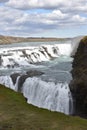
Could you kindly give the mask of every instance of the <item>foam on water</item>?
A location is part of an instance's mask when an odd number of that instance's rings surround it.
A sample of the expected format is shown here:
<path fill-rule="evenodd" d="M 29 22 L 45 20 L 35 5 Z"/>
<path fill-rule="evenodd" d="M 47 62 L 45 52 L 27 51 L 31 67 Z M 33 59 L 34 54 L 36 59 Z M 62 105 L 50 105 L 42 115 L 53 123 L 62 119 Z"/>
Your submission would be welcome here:
<path fill-rule="evenodd" d="M 72 49 L 72 45 L 70 44 L 65 44 L 67 43 L 63 44 L 44 45 L 32 46 L 20 47 L 4 48 L 4 47 L 0 49 L 0 69 L 2 70 L 1 72 L 7 68 L 9 73 L 8 76 L 0 76 L 0 83 L 4 85 L 9 88 L 13 89 L 14 91 L 18 91 L 20 86 L 21 89 L 20 89 L 24 96 L 25 97 L 27 98 L 27 102 L 41 108 L 45 108 L 48 109 L 52 111 L 57 111 L 62 112 L 66 114 L 72 114 L 73 110 L 73 102 L 71 93 L 69 89 L 68 82 L 67 80 L 71 80 L 68 78 L 64 78 L 66 77 L 70 77 L 68 73 L 69 73 L 69 70 L 67 70 L 69 67 L 63 62 L 65 62 L 63 58 L 60 63 L 60 65 L 58 60 L 54 60 L 54 58 L 58 58 L 60 61 L 60 57 L 65 56 L 71 56 Z M 27 77 L 19 87 L 19 80 L 20 76 L 17 77 L 15 85 L 13 82 L 10 76 L 9 77 L 10 73 L 11 75 L 10 70 L 12 73 L 11 69 L 13 68 L 17 70 L 18 67 L 20 72 L 22 70 L 21 74 L 25 73 L 22 71 L 30 69 L 31 65 L 33 69 L 36 67 L 37 70 L 40 70 L 45 73 L 44 74 L 41 78 L 41 75 L 38 79 L 37 77 L 29 78 Z M 65 79 L 63 80 L 67 82 L 63 82 L 59 83 L 60 79 Z M 43 61 L 51 61 L 49 62 L 44 62 L 44 64 L 43 65 Z M 38 62 L 38 66 L 34 64 Z M 66 67 L 66 69 L 64 69 L 65 65 Z M 5 75 L 5 74 L 6 73 L 2 74 Z M 64 67 L 63 65 L 64 63 Z"/>
<path fill-rule="evenodd" d="M 71 52 L 71 44 L 56 44 L 54 45 L 43 45 L 35 47 L 27 46 L 29 47 L 21 47 L 5 48 L 1 48 L 0 51 L 0 67 L 14 67 L 23 66 L 27 66 L 31 63 L 41 62 L 44 61 L 48 61 L 54 58 L 56 58 L 62 55 L 70 56 Z"/>
<path fill-rule="evenodd" d="M 52 82 L 47 82 L 40 80 L 42 79 L 36 78 L 29 78 L 24 82 L 22 91 L 24 96 L 25 97 L 27 98 L 27 102 L 34 105 L 39 107 L 48 109 L 52 111 L 57 111 L 62 112 L 66 114 L 71 114 L 72 112 L 72 105 L 71 107 L 72 101 L 72 97 L 67 83 L 58 83 L 56 84 Z"/>

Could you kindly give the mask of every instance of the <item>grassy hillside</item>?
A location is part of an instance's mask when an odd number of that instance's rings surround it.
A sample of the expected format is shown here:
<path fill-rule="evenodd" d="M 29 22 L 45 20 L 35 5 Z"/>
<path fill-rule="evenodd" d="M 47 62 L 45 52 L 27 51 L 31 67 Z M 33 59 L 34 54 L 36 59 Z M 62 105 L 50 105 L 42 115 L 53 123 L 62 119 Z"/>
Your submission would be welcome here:
<path fill-rule="evenodd" d="M 14 92 L 13 91 L 6 88 L 1 85 L 0 86 L 0 130 L 87 130 L 87 120 L 79 118 L 80 117 L 75 117 L 67 116 L 63 114 L 55 112 L 51 112 L 47 110 L 37 108 L 33 106 L 26 103 L 26 101 L 22 95 L 22 94 Z"/>

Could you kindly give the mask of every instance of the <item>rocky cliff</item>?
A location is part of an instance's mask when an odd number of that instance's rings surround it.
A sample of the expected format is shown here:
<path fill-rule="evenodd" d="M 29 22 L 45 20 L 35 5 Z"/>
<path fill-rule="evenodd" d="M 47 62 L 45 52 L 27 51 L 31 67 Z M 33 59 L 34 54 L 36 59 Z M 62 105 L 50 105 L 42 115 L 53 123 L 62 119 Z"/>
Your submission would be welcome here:
<path fill-rule="evenodd" d="M 83 38 L 80 42 L 76 53 L 75 54 L 73 63 L 72 67 L 73 67 L 71 74 L 72 72 L 72 77 L 73 79 L 70 84 L 70 88 L 72 92 L 74 100 L 75 110 L 76 114 L 82 116 L 84 116 L 84 114 L 87 118 L 87 36 Z"/>

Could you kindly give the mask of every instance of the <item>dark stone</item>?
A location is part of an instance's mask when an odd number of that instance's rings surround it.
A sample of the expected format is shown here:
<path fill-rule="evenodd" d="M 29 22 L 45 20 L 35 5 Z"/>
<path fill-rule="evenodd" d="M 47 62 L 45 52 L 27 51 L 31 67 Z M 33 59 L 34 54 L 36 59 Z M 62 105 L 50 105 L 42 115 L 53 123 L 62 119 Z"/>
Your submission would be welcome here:
<path fill-rule="evenodd" d="M 18 90 L 20 93 L 23 85 L 23 84 L 27 78 L 37 76 L 39 76 L 45 73 L 35 70 L 30 70 L 26 72 L 26 74 L 15 73 L 10 75 L 10 76 L 12 79 L 13 84 L 15 85 L 16 81 L 17 81 L 17 77 L 20 76 L 18 80 Z"/>
<path fill-rule="evenodd" d="M 76 54 L 75 54 L 73 63 L 72 68 L 73 66 L 72 72 L 71 70 L 73 80 L 71 81 L 70 86 L 71 91 L 73 95 L 75 107 L 75 110 L 76 114 L 81 115 L 81 116 L 84 115 L 87 117 L 87 36 L 85 37 L 80 41 Z"/>
<path fill-rule="evenodd" d="M 47 47 L 42 46 L 42 47 L 50 58 L 50 59 L 54 59 L 53 58 L 49 52 L 48 53 Z"/>
<path fill-rule="evenodd" d="M 59 49 L 56 47 L 57 48 L 53 47 L 52 47 L 54 54 L 58 54 L 58 51 Z M 57 50 L 57 49 L 58 49 L 58 50 Z"/>
<path fill-rule="evenodd" d="M 45 73 L 35 70 L 30 70 L 25 73 L 30 77 L 37 76 L 39 76 Z"/>
<path fill-rule="evenodd" d="M 0 67 L 2 64 L 2 58 L 0 54 Z"/>
<path fill-rule="evenodd" d="M 18 84 L 18 91 L 21 92 L 22 86 L 25 81 L 29 76 L 30 75 L 25 74 L 27 75 L 23 75 L 19 77 Z"/>
<path fill-rule="evenodd" d="M 35 76 L 39 76 L 45 73 L 35 70 L 31 70 L 27 72 L 26 73 L 25 75 L 21 75 L 19 78 L 18 83 L 18 91 L 21 91 L 23 83 L 24 83 L 27 78 Z"/>
<path fill-rule="evenodd" d="M 19 73 L 15 73 L 9 76 L 13 79 L 12 80 L 14 85 L 15 85 L 18 75 L 19 76 L 21 75 Z"/>

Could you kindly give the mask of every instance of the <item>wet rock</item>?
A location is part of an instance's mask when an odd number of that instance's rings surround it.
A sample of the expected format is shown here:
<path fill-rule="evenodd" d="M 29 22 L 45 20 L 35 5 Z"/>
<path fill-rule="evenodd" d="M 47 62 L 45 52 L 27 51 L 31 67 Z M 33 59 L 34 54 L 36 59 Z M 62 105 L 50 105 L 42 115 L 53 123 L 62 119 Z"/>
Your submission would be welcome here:
<path fill-rule="evenodd" d="M 0 55 L 0 67 L 2 64 L 2 57 Z"/>
<path fill-rule="evenodd" d="M 25 73 L 30 77 L 43 75 L 44 73 L 40 71 L 34 70 L 30 70 Z"/>
<path fill-rule="evenodd" d="M 13 79 L 12 80 L 14 85 L 15 85 L 18 75 L 19 76 L 21 75 L 19 73 L 15 73 L 9 76 Z"/>
<path fill-rule="evenodd" d="M 20 76 L 18 82 L 18 91 L 21 91 L 23 84 L 27 78 L 37 76 L 39 76 L 45 73 L 35 70 L 29 70 L 31 71 L 27 71 L 26 74 Z"/>
<path fill-rule="evenodd" d="M 30 75 L 25 74 L 27 75 L 22 75 L 19 77 L 18 84 L 18 91 L 21 92 L 22 86 L 25 81 L 29 76 Z"/>
<path fill-rule="evenodd" d="M 51 60 L 53 58 L 49 52 L 48 53 L 47 47 L 42 46 L 42 47 L 49 57 Z"/>
<path fill-rule="evenodd" d="M 71 73 L 72 73 L 73 80 L 72 80 L 70 84 L 70 88 L 72 92 L 74 99 L 75 104 L 75 108 L 76 114 L 80 115 L 84 115 L 84 113 L 86 117 L 87 115 L 87 36 L 83 38 L 80 42 L 76 53 L 74 57 L 73 65 L 72 66 L 73 68 Z"/>

